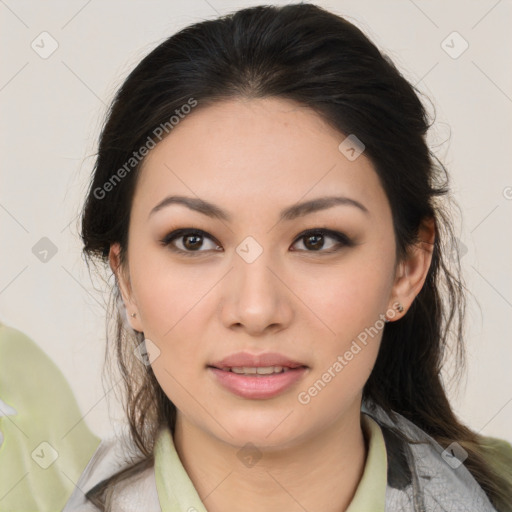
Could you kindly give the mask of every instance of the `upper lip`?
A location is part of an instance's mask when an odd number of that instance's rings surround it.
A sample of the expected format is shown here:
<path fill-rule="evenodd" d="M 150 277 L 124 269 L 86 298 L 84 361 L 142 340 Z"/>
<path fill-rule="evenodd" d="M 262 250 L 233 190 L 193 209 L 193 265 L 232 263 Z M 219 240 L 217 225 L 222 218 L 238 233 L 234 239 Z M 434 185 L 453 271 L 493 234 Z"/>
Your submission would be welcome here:
<path fill-rule="evenodd" d="M 302 363 L 298 362 L 278 353 L 269 352 L 258 354 L 251 354 L 247 352 L 239 352 L 230 355 L 220 360 L 209 365 L 220 369 L 224 368 L 243 367 L 264 367 L 277 366 L 293 368 L 307 366 Z"/>

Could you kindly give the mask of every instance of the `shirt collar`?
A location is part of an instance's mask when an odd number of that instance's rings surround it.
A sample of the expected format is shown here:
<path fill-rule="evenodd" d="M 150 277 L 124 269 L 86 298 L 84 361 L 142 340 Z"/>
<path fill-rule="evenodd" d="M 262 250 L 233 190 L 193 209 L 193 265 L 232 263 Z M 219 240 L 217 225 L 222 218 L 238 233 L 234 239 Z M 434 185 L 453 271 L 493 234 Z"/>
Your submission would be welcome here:
<path fill-rule="evenodd" d="M 361 423 L 364 435 L 367 442 L 368 451 L 363 474 L 352 500 L 346 512 L 385 512 L 385 504 L 387 480 L 387 453 L 383 435 L 379 424 L 366 414 L 361 413 Z"/>
<path fill-rule="evenodd" d="M 184 510 L 194 510 L 198 512 L 207 512 L 177 453 L 170 430 L 166 428 L 162 428 L 155 444 L 155 478 L 161 508 L 163 512 L 180 512 Z M 387 479 L 387 454 L 383 435 L 379 424 L 366 414 L 361 412 L 361 424 L 367 445 L 368 451 L 362 476 L 352 500 L 345 512 L 385 512 L 385 498 Z"/>

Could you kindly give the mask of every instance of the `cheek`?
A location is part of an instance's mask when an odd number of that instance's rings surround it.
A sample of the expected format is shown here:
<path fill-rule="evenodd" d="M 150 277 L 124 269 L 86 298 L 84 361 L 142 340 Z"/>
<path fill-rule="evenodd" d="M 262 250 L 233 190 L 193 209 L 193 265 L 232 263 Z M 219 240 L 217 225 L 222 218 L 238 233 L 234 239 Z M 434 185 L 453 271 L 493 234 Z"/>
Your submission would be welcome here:
<path fill-rule="evenodd" d="M 144 286 L 140 285 L 137 291 L 138 306 L 144 326 L 144 335 L 155 343 L 159 351 L 158 356 L 152 363 L 152 369 L 163 391 L 179 409 L 194 407 L 194 401 L 190 397 L 190 393 L 195 394 L 190 385 L 197 380 L 198 368 L 202 365 L 204 356 L 200 347 L 201 333 L 205 315 L 204 308 L 208 298 L 204 296 L 207 291 L 206 285 L 191 286 L 190 282 L 202 282 L 188 279 L 183 273 L 171 273 L 167 270 L 153 273 L 147 268 L 144 272 Z"/>
<path fill-rule="evenodd" d="M 321 333 L 310 334 L 316 348 L 313 367 L 311 373 L 299 390 L 297 396 L 297 402 L 313 415 L 330 415 L 332 420 L 358 397 L 371 373 L 377 357 L 384 326 L 383 316 L 387 302 L 388 283 L 377 273 L 352 269 L 352 272 L 340 271 L 338 278 L 325 280 L 322 287 L 310 288 L 308 306 L 321 320 L 324 327 Z"/>
<path fill-rule="evenodd" d="M 334 403 L 340 404 L 351 401 L 362 389 L 371 372 L 376 360 L 385 323 L 383 319 L 385 314 L 392 285 L 391 273 L 393 266 L 392 256 L 377 259 L 371 254 L 365 255 L 362 250 L 358 255 L 345 260 L 344 264 L 333 267 L 327 272 L 322 269 L 311 271 L 302 280 L 301 295 L 315 316 L 314 323 L 321 326 L 321 333 L 311 334 L 311 338 L 318 347 L 315 353 L 315 366 L 309 378 L 300 391 L 304 393 L 304 400 L 298 402 L 304 404 L 311 402 L 312 407 L 328 407 Z"/>
<path fill-rule="evenodd" d="M 366 257 L 361 253 L 345 260 L 342 264 L 330 266 L 329 269 L 312 267 L 302 274 L 300 280 L 296 279 L 298 294 L 304 301 L 314 316 L 318 319 L 327 339 L 338 339 L 338 343 L 350 340 L 366 328 L 373 326 L 380 315 L 386 312 L 392 285 L 391 275 L 393 264 L 385 258 L 376 261 Z"/>
<path fill-rule="evenodd" d="M 190 315 L 200 304 L 211 287 L 215 276 L 211 276 L 206 267 L 199 264 L 182 265 L 173 264 L 170 258 L 163 249 L 147 250 L 144 254 L 133 254 L 130 263 L 130 270 L 134 294 L 147 337 L 153 336 L 157 339 L 174 338 L 174 334 L 190 322 Z"/>
<path fill-rule="evenodd" d="M 204 364 L 204 349 L 199 348 L 204 335 L 204 326 L 209 317 L 214 301 L 213 287 L 218 277 L 199 264 L 183 265 L 173 265 L 165 251 L 157 250 L 136 253 L 135 249 L 130 258 L 130 271 L 132 288 L 141 320 L 144 326 L 144 336 L 155 344 L 159 352 L 152 365 L 156 377 L 164 391 L 176 404 L 191 399 L 186 393 L 182 398 L 183 390 L 196 380 L 198 368 Z"/>

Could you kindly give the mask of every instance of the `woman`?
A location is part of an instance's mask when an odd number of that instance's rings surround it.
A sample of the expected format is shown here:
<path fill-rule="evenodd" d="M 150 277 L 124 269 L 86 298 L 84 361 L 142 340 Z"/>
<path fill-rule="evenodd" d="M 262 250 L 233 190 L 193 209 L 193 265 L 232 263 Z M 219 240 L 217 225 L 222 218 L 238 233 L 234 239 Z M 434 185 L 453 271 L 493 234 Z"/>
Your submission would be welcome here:
<path fill-rule="evenodd" d="M 81 221 L 85 255 L 109 264 L 115 275 L 114 305 L 123 304 L 117 314 L 116 353 L 125 388 L 129 435 L 103 442 L 87 467 L 66 510 L 349 511 L 511 510 L 512 491 L 504 470 L 497 467 L 497 452 L 510 465 L 510 444 L 482 437 L 459 422 L 450 406 L 439 375 L 445 348 L 453 337 L 462 365 L 462 328 L 464 296 L 457 257 L 447 262 L 445 245 L 453 239 L 450 219 L 441 199 L 448 194 L 447 178 L 425 143 L 428 117 L 413 87 L 354 25 L 314 5 L 300 4 L 281 7 L 255 7 L 186 28 L 159 45 L 129 75 L 114 100 L 100 140 L 98 158 Z"/>

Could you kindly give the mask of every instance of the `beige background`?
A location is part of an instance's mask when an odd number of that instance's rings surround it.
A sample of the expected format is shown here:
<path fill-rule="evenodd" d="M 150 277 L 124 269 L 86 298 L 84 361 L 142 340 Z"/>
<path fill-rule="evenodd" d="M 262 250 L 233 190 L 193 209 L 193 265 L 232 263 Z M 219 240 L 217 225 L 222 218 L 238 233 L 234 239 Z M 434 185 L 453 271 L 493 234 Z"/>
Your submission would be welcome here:
<path fill-rule="evenodd" d="M 37 342 L 61 368 L 76 395 L 88 426 L 101 437 L 110 433 L 120 415 L 111 392 L 105 393 L 101 380 L 105 328 L 102 296 L 95 292 L 81 257 L 75 220 L 85 192 L 88 175 L 92 167 L 96 141 L 106 107 L 113 94 L 132 67 L 159 42 L 186 25 L 260 2 L 192 1 L 25 1 L 1 0 L 0 38 L 3 50 L 0 84 L 2 142 L 1 146 L 0 231 L 1 240 L 0 293 L 0 320 L 25 332 Z M 322 1 L 318 4 L 347 17 L 366 32 L 379 47 L 389 54 L 405 75 L 433 100 L 437 111 L 437 121 L 430 140 L 451 172 L 453 191 L 463 215 L 460 236 L 465 277 L 474 297 L 470 299 L 467 328 L 468 370 L 458 389 L 449 388 L 457 413 L 475 430 L 512 441 L 512 342 L 509 327 L 512 310 L 511 236 L 512 184 L 510 143 L 512 132 L 511 1 L 360 1 Z M 57 252 L 42 263 L 32 251 L 43 236 L 51 240 Z M 40 54 L 51 50 L 53 45 L 59 45 L 50 56 Z M 107 412 L 110 397 L 112 423 Z"/>

